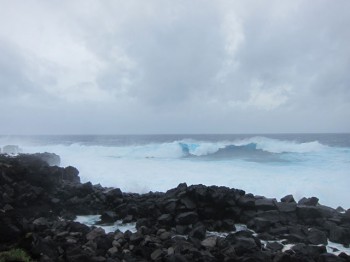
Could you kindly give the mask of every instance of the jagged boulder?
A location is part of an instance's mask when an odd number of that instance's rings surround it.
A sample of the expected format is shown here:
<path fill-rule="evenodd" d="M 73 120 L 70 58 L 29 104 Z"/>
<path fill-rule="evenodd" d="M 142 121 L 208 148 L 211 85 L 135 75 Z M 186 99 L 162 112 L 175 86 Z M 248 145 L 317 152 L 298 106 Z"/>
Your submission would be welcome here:
<path fill-rule="evenodd" d="M 298 201 L 298 205 L 314 206 L 316 206 L 318 203 L 319 199 L 316 197 L 312 197 L 308 198 L 304 197 Z"/>
<path fill-rule="evenodd" d="M 347 228 L 335 225 L 330 228 L 330 233 L 329 237 L 330 241 L 348 245 L 350 244 L 350 228 Z"/>
<path fill-rule="evenodd" d="M 195 212 L 184 212 L 186 213 L 181 213 L 177 216 L 175 220 L 177 224 L 184 225 L 193 224 L 197 222 L 198 218 L 198 214 Z"/>
<path fill-rule="evenodd" d="M 286 203 L 295 203 L 295 201 L 293 195 L 286 195 L 285 197 L 281 198 L 281 202 Z"/>
<path fill-rule="evenodd" d="M 32 155 L 40 159 L 45 162 L 50 166 L 60 166 L 61 161 L 60 156 L 57 155 L 57 154 L 45 152 L 46 153 L 40 153 L 34 154 Z"/>
<path fill-rule="evenodd" d="M 255 202 L 255 208 L 258 210 L 268 211 L 269 210 L 276 210 L 277 208 L 276 203 L 277 203 L 276 199 L 266 198 L 260 198 L 262 199 L 257 199 Z"/>

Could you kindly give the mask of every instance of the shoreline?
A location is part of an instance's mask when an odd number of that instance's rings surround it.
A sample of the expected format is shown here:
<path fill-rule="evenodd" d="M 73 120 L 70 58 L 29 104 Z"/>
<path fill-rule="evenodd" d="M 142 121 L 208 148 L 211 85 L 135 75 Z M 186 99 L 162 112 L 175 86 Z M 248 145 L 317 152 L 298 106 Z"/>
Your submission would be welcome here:
<path fill-rule="evenodd" d="M 347 160 L 350 155 L 349 136 L 305 136 L 299 137 L 295 135 L 283 137 L 253 137 L 246 135 L 242 138 L 232 135 L 227 138 L 221 137 L 207 137 L 182 139 L 181 135 L 168 138 L 161 137 L 147 138 L 141 137 L 136 139 L 131 136 L 122 138 L 115 136 L 106 138 L 101 136 L 87 138 L 83 137 L 59 137 L 31 138 L 15 140 L 2 140 L 2 145 L 16 144 L 21 147 L 23 153 L 54 152 L 62 157 L 62 166 L 71 165 L 79 169 L 82 182 L 100 183 L 104 186 L 115 186 L 126 192 L 146 193 L 150 191 L 156 191 L 165 192 L 183 182 L 190 184 L 218 185 L 242 189 L 246 191 L 272 198 L 280 198 L 288 194 L 292 194 L 297 202 L 304 196 L 317 196 L 322 204 L 335 208 L 339 205 L 344 208 L 349 208 L 350 199 L 347 186 L 349 179 L 348 172 L 350 164 Z M 328 190 L 333 187 L 337 190 Z"/>
<path fill-rule="evenodd" d="M 291 194 L 279 200 L 248 194 L 242 190 L 224 187 L 182 184 L 165 192 L 151 192 L 144 194 L 126 193 L 117 188 L 106 188 L 89 182 L 82 184 L 78 175 L 79 171 L 73 167 L 64 168 L 56 166 L 59 157 L 54 154 L 44 153 L 12 157 L 0 156 L 0 184 L 2 192 L 0 206 L 0 252 L 15 248 L 22 248 L 34 259 L 42 261 L 201 261 L 245 261 L 250 258 L 259 261 L 288 261 L 302 258 L 311 261 L 331 261 L 329 259 L 339 259 L 333 261 L 350 261 L 349 255 L 343 252 L 336 255 L 327 252 L 326 246 L 329 241 L 350 247 L 350 210 L 338 210 L 319 204 L 317 197 L 303 198 L 297 204 Z M 111 224 L 120 219 L 124 223 L 135 222 L 136 232 L 127 231 L 106 233 L 99 227 L 90 227 L 74 221 L 77 215 L 101 215 L 99 224 Z M 229 232 L 226 237 L 211 235 L 207 232 Z M 247 230 L 234 231 L 237 224 L 247 225 Z M 290 250 L 283 250 L 284 245 L 293 245 Z"/>

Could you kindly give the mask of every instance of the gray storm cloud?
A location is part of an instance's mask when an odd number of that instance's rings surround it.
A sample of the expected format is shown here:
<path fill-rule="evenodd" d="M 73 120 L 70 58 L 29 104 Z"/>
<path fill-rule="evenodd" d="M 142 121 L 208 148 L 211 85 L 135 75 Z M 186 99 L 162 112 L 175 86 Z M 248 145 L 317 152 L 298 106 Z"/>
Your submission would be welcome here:
<path fill-rule="evenodd" d="M 0 0 L 0 102 L 2 107 L 0 118 L 0 134 L 107 133 L 219 133 L 302 132 L 350 132 L 350 127 L 350 64 L 350 30 L 349 1 L 319 1 L 314 3 L 303 1 L 128 1 L 4 1 Z"/>

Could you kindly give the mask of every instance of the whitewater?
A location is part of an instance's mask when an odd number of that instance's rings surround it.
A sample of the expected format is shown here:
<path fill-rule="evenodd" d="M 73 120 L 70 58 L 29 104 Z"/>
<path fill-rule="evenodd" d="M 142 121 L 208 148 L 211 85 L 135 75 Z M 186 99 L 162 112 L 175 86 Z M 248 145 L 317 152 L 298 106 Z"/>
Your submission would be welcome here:
<path fill-rule="evenodd" d="M 94 184 L 99 184 L 109 187 L 118 187 L 127 192 L 145 193 L 151 191 L 159 191 L 163 192 L 183 182 L 190 184 L 216 185 L 242 189 L 248 192 L 269 197 L 280 198 L 288 194 L 293 194 L 295 198 L 316 196 L 320 199 L 320 203 L 334 207 L 350 208 L 350 196 L 349 192 L 350 180 L 350 134 L 292 134 L 288 135 L 176 135 L 118 136 L 0 136 L 0 146 L 11 144 L 19 145 L 24 153 L 53 152 L 61 156 L 61 166 L 73 165 L 79 169 L 82 182 L 90 181 Z"/>

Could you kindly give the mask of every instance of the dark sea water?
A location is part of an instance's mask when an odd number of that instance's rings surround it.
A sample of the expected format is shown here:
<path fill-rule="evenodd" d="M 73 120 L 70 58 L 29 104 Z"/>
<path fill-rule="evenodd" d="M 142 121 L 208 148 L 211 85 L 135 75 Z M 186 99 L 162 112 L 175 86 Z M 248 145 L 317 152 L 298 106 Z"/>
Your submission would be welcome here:
<path fill-rule="evenodd" d="M 0 136 L 0 147 L 9 144 L 15 144 L 21 147 L 24 153 L 43 152 L 54 152 L 61 156 L 63 166 L 70 165 L 76 166 L 80 171 L 80 175 L 83 181 L 89 181 L 107 186 L 116 186 L 125 191 L 137 192 L 164 191 L 182 182 L 193 184 L 220 185 L 243 189 L 251 193 L 280 198 L 287 194 L 292 194 L 298 199 L 304 196 L 318 196 L 321 203 L 335 207 L 340 205 L 346 208 L 350 208 L 350 134 L 273 134 L 253 135 L 249 134 L 221 135 L 191 135 L 118 135 L 102 136 L 98 135 L 50 136 Z"/>

